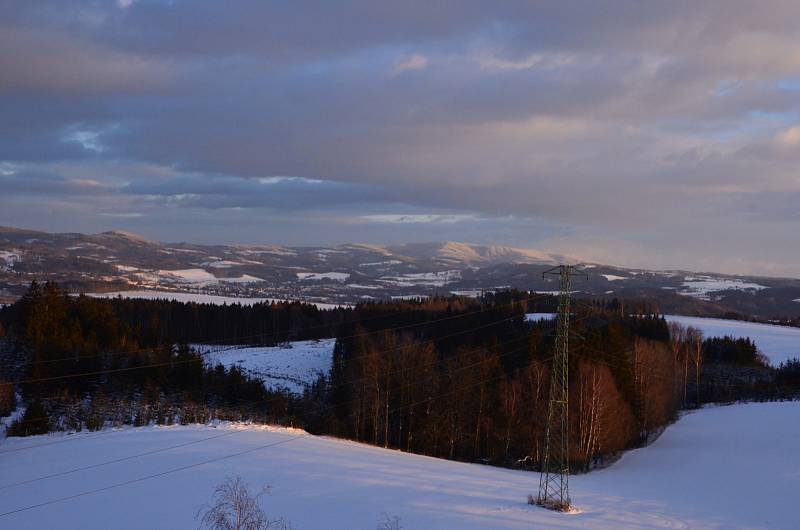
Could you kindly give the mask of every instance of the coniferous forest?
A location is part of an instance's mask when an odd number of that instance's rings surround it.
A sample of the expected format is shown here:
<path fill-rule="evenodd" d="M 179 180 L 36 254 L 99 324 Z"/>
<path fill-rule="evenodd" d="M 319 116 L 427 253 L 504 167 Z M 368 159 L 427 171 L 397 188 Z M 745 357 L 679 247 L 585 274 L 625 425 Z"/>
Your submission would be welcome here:
<path fill-rule="evenodd" d="M 10 427 L 10 435 L 31 435 L 56 430 L 98 429 L 107 426 L 206 422 L 214 418 L 297 425 L 310 431 L 438 457 L 534 469 L 541 460 L 555 333 L 553 320 L 526 320 L 526 313 L 555 311 L 557 300 L 551 296 L 512 291 L 486 295 L 482 299 L 450 298 L 370 303 L 324 311 L 304 303 L 281 303 L 224 306 L 135 299 L 104 299 L 69 295 L 53 283 L 33 284 L 21 300 L 0 310 L 3 366 L 0 376 L 0 416 L 23 404 L 26 412 Z M 585 470 L 604 464 L 625 449 L 648 443 L 684 410 L 706 403 L 751 399 L 787 399 L 797 396 L 800 385 L 800 363 L 794 361 L 771 368 L 748 339 L 704 338 L 695 330 L 671 326 L 632 301 L 576 301 L 571 319 L 569 392 L 572 469 Z M 287 341 L 337 337 L 331 372 L 298 396 L 272 391 L 235 368 L 207 365 L 191 343 L 276 345 Z"/>

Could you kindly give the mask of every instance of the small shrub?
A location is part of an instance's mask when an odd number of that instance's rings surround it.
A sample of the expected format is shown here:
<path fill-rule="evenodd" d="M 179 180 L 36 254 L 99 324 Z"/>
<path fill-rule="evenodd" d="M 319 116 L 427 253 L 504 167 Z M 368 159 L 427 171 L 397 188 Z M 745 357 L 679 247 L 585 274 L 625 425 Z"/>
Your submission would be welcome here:
<path fill-rule="evenodd" d="M 292 530 L 292 525 L 282 518 L 270 520 L 259 505 L 259 499 L 270 491 L 267 486 L 255 494 L 251 493 L 248 487 L 241 477 L 227 479 L 215 488 L 213 504 L 205 507 L 198 511 L 196 518 L 200 519 L 200 530 Z"/>
<path fill-rule="evenodd" d="M 383 513 L 378 525 L 377 530 L 402 530 L 402 527 L 399 516 L 391 516 L 385 513 Z"/>

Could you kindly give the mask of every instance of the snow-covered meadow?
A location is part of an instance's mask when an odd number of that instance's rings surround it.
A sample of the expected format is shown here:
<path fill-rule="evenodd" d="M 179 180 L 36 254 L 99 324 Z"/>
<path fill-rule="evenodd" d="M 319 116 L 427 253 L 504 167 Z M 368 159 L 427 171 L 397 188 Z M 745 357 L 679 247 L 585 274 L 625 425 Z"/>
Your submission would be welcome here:
<path fill-rule="evenodd" d="M 682 282 L 682 289 L 678 293 L 710 301 L 715 293 L 731 290 L 754 292 L 769 288 L 762 285 L 740 279 L 720 278 L 704 275 L 694 277 L 685 277 L 685 281 Z"/>
<path fill-rule="evenodd" d="M 324 339 L 317 341 L 295 341 L 284 346 L 268 347 L 253 347 L 194 345 L 196 349 L 201 352 L 209 365 L 221 364 L 227 368 L 237 366 L 247 374 L 263 381 L 267 387 L 276 390 L 282 390 L 301 395 L 305 386 L 312 383 L 321 375 L 327 375 L 331 367 L 335 339 Z"/>
<path fill-rule="evenodd" d="M 0 460 L 3 472 L 0 484 L 0 529 L 195 529 L 194 513 L 211 498 L 214 486 L 229 476 L 241 475 L 252 487 L 271 486 L 271 494 L 262 499 L 262 506 L 273 516 L 284 516 L 300 530 L 374 530 L 383 512 L 400 517 L 404 529 L 423 530 L 522 529 L 541 528 L 580 529 L 797 529 L 796 500 L 800 485 L 800 456 L 796 441 L 800 433 L 800 402 L 737 405 L 704 409 L 684 416 L 649 447 L 631 451 L 610 468 L 570 478 L 571 494 L 577 513 L 559 514 L 526 504 L 526 496 L 537 491 L 539 474 L 441 460 L 283 429 L 238 425 L 128 428 L 121 431 L 11 439 L 0 443 Z M 128 459 L 67 474 L 73 469 L 124 458 Z M 50 504 L 11 514 L 6 513 L 45 502 Z M 54 473 L 60 475 L 24 484 L 19 483 Z"/>
<path fill-rule="evenodd" d="M 800 328 L 749 322 L 743 321 L 673 315 L 665 315 L 666 321 L 677 323 L 687 327 L 691 326 L 700 330 L 705 337 L 718 337 L 729 336 L 735 338 L 750 338 L 761 352 L 776 366 L 785 361 L 792 358 L 800 358 Z"/>

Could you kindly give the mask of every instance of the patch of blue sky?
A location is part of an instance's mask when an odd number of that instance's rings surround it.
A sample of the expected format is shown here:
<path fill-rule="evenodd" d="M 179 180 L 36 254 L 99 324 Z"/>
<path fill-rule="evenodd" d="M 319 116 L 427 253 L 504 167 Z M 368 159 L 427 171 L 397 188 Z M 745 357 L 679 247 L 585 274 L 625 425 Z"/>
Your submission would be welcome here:
<path fill-rule="evenodd" d="M 776 83 L 776 87 L 780 90 L 785 91 L 792 91 L 790 92 L 800 91 L 800 76 L 792 77 L 780 80 Z"/>

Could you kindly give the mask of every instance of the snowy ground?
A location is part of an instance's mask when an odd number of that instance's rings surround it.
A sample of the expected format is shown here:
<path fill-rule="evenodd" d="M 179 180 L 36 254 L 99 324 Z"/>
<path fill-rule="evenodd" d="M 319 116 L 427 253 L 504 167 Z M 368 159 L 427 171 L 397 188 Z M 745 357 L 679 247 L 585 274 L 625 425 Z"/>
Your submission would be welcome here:
<path fill-rule="evenodd" d="M 525 316 L 526 321 L 533 322 L 544 320 L 549 320 L 555 318 L 556 313 L 527 313 Z"/>
<path fill-rule="evenodd" d="M 800 358 L 800 328 L 747 322 L 742 321 L 671 315 L 664 315 L 668 322 L 676 322 L 684 326 L 692 326 L 701 330 L 705 337 L 715 337 L 730 336 L 736 338 L 748 337 L 753 340 L 760 351 L 769 358 L 770 362 L 776 366 L 788 359 L 796 357 Z"/>
<path fill-rule="evenodd" d="M 248 374 L 264 381 L 267 387 L 278 390 L 286 390 L 300 395 L 307 384 L 311 384 L 321 375 L 327 375 L 330 370 L 335 339 L 325 339 L 318 341 L 299 341 L 290 343 L 287 347 L 245 347 L 194 345 L 199 351 L 204 352 L 208 363 L 214 365 L 221 363 L 227 368 L 236 365 L 243 369 Z"/>
<path fill-rule="evenodd" d="M 446 529 L 669 529 L 797 528 L 797 492 L 800 487 L 800 456 L 796 441 L 800 431 L 800 402 L 737 405 L 705 409 L 685 416 L 648 448 L 632 451 L 608 469 L 570 478 L 572 497 L 579 513 L 559 514 L 525 504 L 525 497 L 538 488 L 538 474 L 445 461 L 280 429 L 236 426 L 204 427 L 151 427 L 98 433 L 13 439 L 0 443 L 0 515 L 0 529 L 172 529 L 195 528 L 194 513 L 211 497 L 214 486 L 226 477 L 240 475 L 253 486 L 271 485 L 272 492 L 261 503 L 273 516 L 285 516 L 300 530 L 374 530 L 382 512 L 399 516 L 405 530 Z M 24 484 L 18 482 L 148 452 L 152 454 Z M 6 512 L 110 486 L 106 489 L 10 515 Z M 170 473 L 166 472 L 244 451 L 248 453 Z M 135 480 L 119 488 L 113 485 Z"/>
<path fill-rule="evenodd" d="M 686 277 L 684 282 L 682 282 L 683 289 L 678 293 L 709 301 L 714 293 L 730 290 L 734 290 L 754 292 L 768 288 L 762 285 L 739 279 L 716 278 L 704 275 L 695 277 Z"/>

